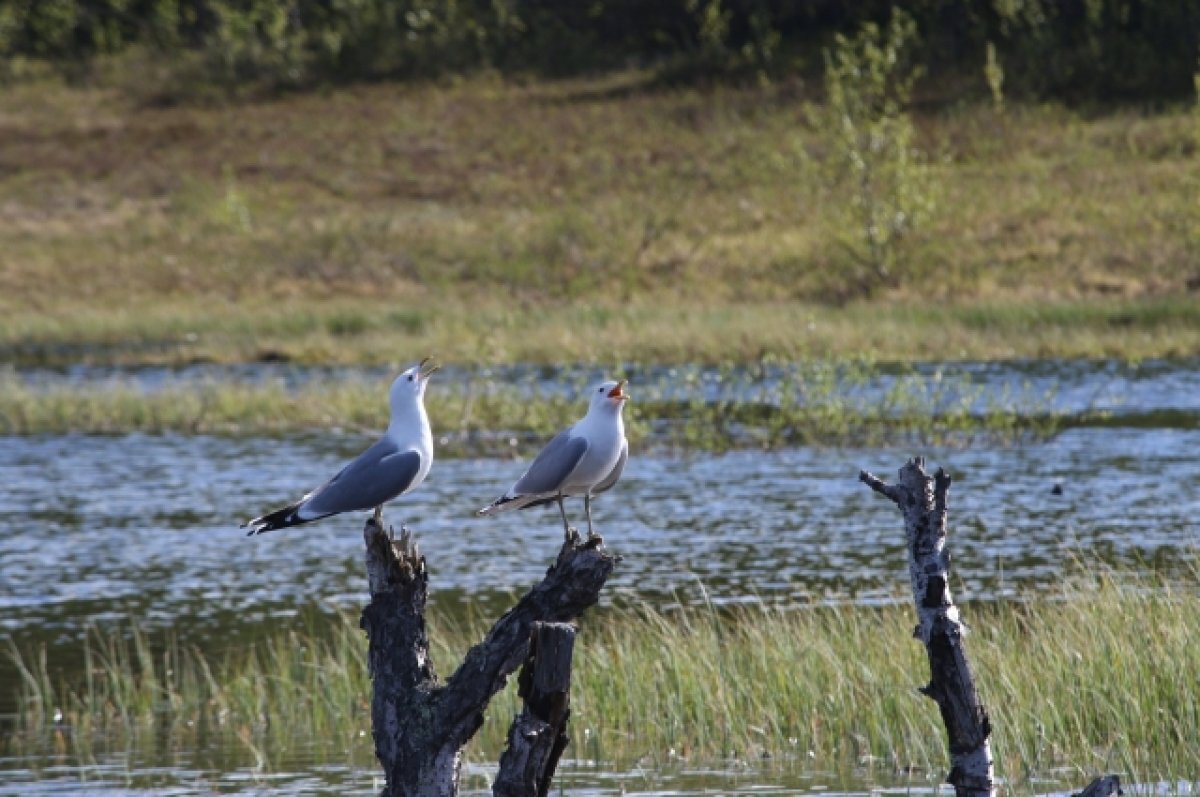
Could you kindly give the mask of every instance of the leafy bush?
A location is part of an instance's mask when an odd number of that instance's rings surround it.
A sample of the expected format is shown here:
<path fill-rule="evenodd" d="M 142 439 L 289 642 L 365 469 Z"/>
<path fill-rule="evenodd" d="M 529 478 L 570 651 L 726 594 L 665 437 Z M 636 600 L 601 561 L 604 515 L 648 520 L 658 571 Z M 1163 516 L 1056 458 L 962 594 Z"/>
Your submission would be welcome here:
<path fill-rule="evenodd" d="M 909 58 L 916 35 L 916 23 L 905 13 L 896 9 L 886 29 L 868 21 L 854 37 L 835 36 L 835 46 L 825 54 L 826 104 L 810 115 L 829 137 L 830 157 L 816 164 L 832 200 L 828 205 L 847 251 L 865 268 L 851 289 L 868 295 L 881 286 L 901 282 L 899 251 L 902 239 L 932 212 L 935 185 L 914 143 L 914 128 L 908 109 L 913 87 L 921 71 Z"/>
<path fill-rule="evenodd" d="M 172 64 L 193 65 L 197 53 L 209 79 L 237 84 L 249 81 L 285 86 L 327 81 L 420 77 L 488 68 L 555 76 L 635 65 L 655 65 L 684 77 L 755 74 L 759 79 L 820 66 L 819 49 L 837 33 L 888 20 L 890 1 L 783 3 L 766 0 L 669 0 L 652 3 L 624 0 L 567 3 L 544 0 L 60 0 L 6 0 L 0 4 L 0 63 L 19 58 L 47 59 L 68 73 L 85 75 L 93 58 L 141 46 Z M 929 46 L 917 55 L 931 72 L 952 77 L 963 68 L 975 69 L 990 42 L 1011 96 L 1055 96 L 1080 99 L 1183 97 L 1191 92 L 1200 17 L 1200 0 L 924 0 L 903 5 Z"/>
<path fill-rule="evenodd" d="M 434 76 L 448 72 L 460 72 L 486 64 L 493 39 L 502 40 L 507 22 L 498 15 L 485 18 L 463 4 L 433 0 L 342 0 L 330 3 L 307 0 L 278 3 L 267 0 L 245 0 L 214 5 L 216 25 L 202 46 L 213 73 L 229 84 L 257 83 L 275 86 L 298 86 L 320 81 Z"/>
<path fill-rule="evenodd" d="M 998 44 L 1007 75 L 1028 95 L 1078 98 L 1143 100 L 1161 96 L 1184 97 L 1189 92 L 1191 72 L 1197 55 L 1197 32 L 1200 28 L 1200 1 L 1179 0 L 996 0 Z"/>

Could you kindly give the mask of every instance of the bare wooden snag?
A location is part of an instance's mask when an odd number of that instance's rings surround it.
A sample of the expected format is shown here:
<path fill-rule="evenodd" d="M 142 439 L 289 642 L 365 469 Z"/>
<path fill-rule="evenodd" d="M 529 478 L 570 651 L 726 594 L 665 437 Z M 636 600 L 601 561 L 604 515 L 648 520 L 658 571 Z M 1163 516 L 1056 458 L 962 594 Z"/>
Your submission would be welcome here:
<path fill-rule="evenodd" d="M 368 662 L 373 684 L 372 717 L 375 748 L 387 781 L 381 797 L 452 797 L 458 793 L 462 748 L 480 727 L 488 701 L 527 657 L 535 622 L 563 623 L 576 618 L 596 601 L 618 558 L 608 553 L 598 535 L 582 541 L 575 533 L 566 540 L 548 574 L 493 625 L 482 642 L 474 646 L 448 681 L 441 686 L 431 663 L 424 615 L 428 592 L 428 574 L 424 560 L 406 529 L 397 540 L 371 518 L 365 525 L 366 563 L 371 599 L 359 622 L 369 637 Z"/>
<path fill-rule="evenodd" d="M 528 657 L 519 674 L 519 694 L 524 702 L 523 710 L 514 720 L 510 728 L 507 748 L 500 761 L 499 772 L 493 786 L 493 797 L 546 797 L 557 763 L 569 741 L 566 731 L 570 710 L 569 692 L 575 633 L 575 627 L 562 623 L 535 623 Z"/>
<path fill-rule="evenodd" d="M 923 458 L 915 458 L 900 469 L 898 483 L 888 485 L 866 471 L 860 472 L 860 480 L 898 505 L 904 515 L 911 585 L 919 619 L 914 635 L 926 646 L 931 674 L 929 684 L 920 690 L 937 702 L 948 736 L 951 770 L 946 780 L 955 787 L 957 797 L 992 797 L 996 792 L 990 741 L 991 726 L 989 717 L 979 698 L 964 647 L 965 629 L 949 590 L 949 553 L 945 548 L 947 525 L 947 502 L 951 478 L 942 468 L 932 477 L 925 472 Z"/>
<path fill-rule="evenodd" d="M 946 780 L 955 787 L 957 797 L 991 797 L 996 791 L 989 738 L 991 731 L 990 719 L 978 696 L 964 646 L 965 629 L 948 588 L 950 556 L 946 544 L 950 476 L 941 468 L 931 477 L 926 473 L 924 458 L 913 458 L 900 469 L 898 482 L 891 486 L 866 471 L 860 471 L 859 479 L 898 505 L 904 515 L 911 585 L 920 620 L 913 635 L 926 645 L 931 675 L 929 684 L 920 690 L 937 702 L 948 735 L 951 770 Z M 1100 776 L 1074 797 L 1121 797 L 1123 793 L 1117 776 Z"/>

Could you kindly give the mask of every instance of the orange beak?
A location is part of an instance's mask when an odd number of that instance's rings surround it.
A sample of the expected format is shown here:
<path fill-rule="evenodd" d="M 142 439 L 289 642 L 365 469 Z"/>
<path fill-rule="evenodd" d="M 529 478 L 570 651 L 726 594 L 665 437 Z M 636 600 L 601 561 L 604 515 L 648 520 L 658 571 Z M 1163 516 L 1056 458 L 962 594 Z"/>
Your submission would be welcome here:
<path fill-rule="evenodd" d="M 610 398 L 623 400 L 628 398 L 627 394 L 622 390 L 627 383 L 627 380 L 622 380 L 606 395 Z"/>

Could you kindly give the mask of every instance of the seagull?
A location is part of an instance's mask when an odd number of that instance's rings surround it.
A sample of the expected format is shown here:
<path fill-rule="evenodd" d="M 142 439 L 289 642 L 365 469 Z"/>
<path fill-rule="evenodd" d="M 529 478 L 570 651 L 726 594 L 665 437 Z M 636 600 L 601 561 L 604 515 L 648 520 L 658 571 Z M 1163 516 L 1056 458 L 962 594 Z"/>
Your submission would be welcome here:
<path fill-rule="evenodd" d="M 383 503 L 411 491 L 421 484 L 430 471 L 433 458 L 432 434 L 423 400 L 429 377 L 439 366 L 429 364 L 431 358 L 402 372 L 392 383 L 389 394 L 390 422 L 383 436 L 329 480 L 294 503 L 244 523 L 248 536 L 310 522 L 344 512 L 373 509 L 376 522 L 381 522 Z"/>
<path fill-rule="evenodd" d="M 512 509 L 522 509 L 557 502 L 562 516 L 565 532 L 569 537 L 571 532 L 563 503 L 564 497 L 583 494 L 589 534 L 594 535 L 590 505 L 592 497 L 611 488 L 621 476 L 628 457 L 628 446 L 624 431 L 622 410 L 628 396 L 624 389 L 627 380 L 604 382 L 591 388 L 589 409 L 583 418 L 551 439 L 524 473 L 510 489 L 492 503 L 478 510 L 477 515 L 489 515 Z"/>

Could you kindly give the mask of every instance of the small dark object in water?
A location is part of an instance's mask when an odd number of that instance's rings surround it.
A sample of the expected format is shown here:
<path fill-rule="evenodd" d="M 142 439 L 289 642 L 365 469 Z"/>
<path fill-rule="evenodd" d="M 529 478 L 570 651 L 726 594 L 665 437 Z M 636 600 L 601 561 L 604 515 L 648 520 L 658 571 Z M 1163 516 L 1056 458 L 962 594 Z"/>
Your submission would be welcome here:
<path fill-rule="evenodd" d="M 256 361 L 260 363 L 286 363 L 291 362 L 292 358 L 290 355 L 282 351 L 273 349 L 266 349 L 261 351 L 257 354 Z"/>
<path fill-rule="evenodd" d="M 1052 495 L 1060 496 L 1064 494 L 1064 490 L 1061 483 L 1055 483 L 1050 491 Z"/>

